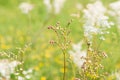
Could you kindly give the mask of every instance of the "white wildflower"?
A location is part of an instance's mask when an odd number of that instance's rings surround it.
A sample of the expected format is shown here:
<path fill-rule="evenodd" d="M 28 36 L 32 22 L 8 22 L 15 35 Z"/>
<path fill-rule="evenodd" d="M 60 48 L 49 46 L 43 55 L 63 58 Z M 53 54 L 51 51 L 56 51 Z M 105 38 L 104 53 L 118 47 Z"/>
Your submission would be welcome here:
<path fill-rule="evenodd" d="M 89 39 L 87 40 L 91 40 L 93 35 L 93 34 L 97 34 L 104 33 L 107 29 L 111 27 L 112 23 L 108 21 L 109 17 L 105 16 L 106 10 L 106 9 L 102 4 L 100 1 L 96 1 L 96 2 L 92 4 L 88 4 L 87 7 L 87 9 L 84 9 L 83 13 L 84 11 L 84 16 L 85 22 L 83 26 L 84 30 L 84 35 Z"/>
<path fill-rule="evenodd" d="M 52 9 L 51 1 L 49 0 L 45 0 L 43 1 L 46 6 L 48 10 L 49 13 Z"/>
<path fill-rule="evenodd" d="M 53 4 L 55 12 L 55 14 L 58 14 L 63 6 L 65 1 L 66 0 L 54 0 Z"/>
<path fill-rule="evenodd" d="M 26 79 L 30 79 L 32 77 L 30 75 L 26 75 L 25 77 Z"/>
<path fill-rule="evenodd" d="M 115 73 L 116 79 L 116 80 L 120 80 L 120 71 Z"/>
<path fill-rule="evenodd" d="M 97 20 L 98 18 L 97 22 L 96 22 L 98 26 L 100 26 L 104 28 L 110 28 L 111 27 L 111 23 L 108 22 L 109 17 L 108 19 L 108 17 L 103 15 L 102 17 L 100 16 L 98 16 Z"/>
<path fill-rule="evenodd" d="M 116 80 L 120 80 L 120 71 L 116 71 L 114 72 L 110 75 L 108 76 L 112 77 L 111 76 L 115 78 Z"/>
<path fill-rule="evenodd" d="M 85 61 L 86 60 L 82 58 L 85 58 L 87 56 L 87 52 L 85 51 L 80 50 L 82 49 L 82 42 L 81 42 L 77 44 L 73 44 L 72 48 L 73 46 L 73 50 L 69 51 L 69 53 L 72 58 L 74 63 L 80 68 L 81 68 L 83 64 Z"/>
<path fill-rule="evenodd" d="M 44 4 L 45 4 L 49 12 L 55 11 L 53 12 L 56 14 L 60 13 L 61 9 L 62 9 L 65 2 L 65 0 L 53 0 L 51 3 L 51 0 L 44 0 Z"/>
<path fill-rule="evenodd" d="M 8 80 L 9 80 L 11 74 L 14 73 L 14 70 L 16 66 L 20 64 L 20 62 L 16 61 L 10 61 L 6 59 L 2 60 L 0 62 L 0 74 Z"/>
<path fill-rule="evenodd" d="M 88 25 L 89 26 L 85 25 L 87 26 L 84 26 L 84 34 L 88 39 L 92 39 L 92 34 L 97 34 L 98 33 L 98 29 L 96 27 L 90 26 Z"/>
<path fill-rule="evenodd" d="M 27 73 L 27 71 L 23 71 L 23 74 L 26 75 Z"/>
<path fill-rule="evenodd" d="M 120 1 L 115 1 L 117 2 L 113 2 L 109 5 L 111 10 L 108 12 L 108 13 L 116 18 L 116 20 L 118 28 L 120 28 Z"/>
<path fill-rule="evenodd" d="M 22 3 L 21 3 L 19 7 L 24 14 L 27 14 L 33 9 L 33 5 L 29 3 L 25 2 L 24 2 Z"/>
<path fill-rule="evenodd" d="M 33 69 L 30 69 L 26 72 L 31 73 L 33 72 Z"/>
<path fill-rule="evenodd" d="M 25 80 L 23 77 L 19 76 L 18 75 L 18 80 Z"/>
<path fill-rule="evenodd" d="M 117 2 L 114 2 L 110 4 L 110 8 L 115 11 L 115 13 L 119 15 L 120 13 L 119 9 L 120 11 L 120 1 L 115 1 Z"/>
<path fill-rule="evenodd" d="M 25 75 L 33 72 L 33 69 L 29 69 L 25 71 L 24 69 L 23 73 Z"/>
<path fill-rule="evenodd" d="M 31 77 L 31 75 L 33 71 L 33 69 L 29 68 L 31 69 L 25 70 L 22 72 L 24 76 L 23 78 L 26 79 L 30 79 Z"/>

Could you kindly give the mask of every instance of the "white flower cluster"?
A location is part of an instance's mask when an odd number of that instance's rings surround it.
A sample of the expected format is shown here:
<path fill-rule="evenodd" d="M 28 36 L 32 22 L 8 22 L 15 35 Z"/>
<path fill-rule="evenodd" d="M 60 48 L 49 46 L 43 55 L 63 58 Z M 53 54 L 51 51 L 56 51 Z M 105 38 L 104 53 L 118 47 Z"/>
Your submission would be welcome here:
<path fill-rule="evenodd" d="M 120 80 L 120 71 L 115 73 L 116 79 L 116 80 Z"/>
<path fill-rule="evenodd" d="M 115 1 L 117 2 L 114 2 L 109 5 L 112 10 L 114 11 L 113 14 L 114 15 L 120 15 L 120 10 L 119 12 L 120 8 L 120 1 Z"/>
<path fill-rule="evenodd" d="M 19 7 L 21 11 L 25 14 L 27 14 L 33 9 L 33 5 L 29 3 L 25 2 L 24 2 L 20 4 Z"/>
<path fill-rule="evenodd" d="M 118 28 L 120 28 L 120 1 L 115 1 L 117 2 L 114 2 L 109 5 L 111 10 L 110 9 L 109 14 L 115 17 L 116 19 Z"/>
<path fill-rule="evenodd" d="M 96 34 L 105 34 L 106 33 L 106 29 L 107 29 L 111 27 L 112 24 L 113 26 L 113 23 L 108 21 L 109 18 L 106 16 L 105 15 L 106 9 L 100 1 L 96 1 L 96 2 L 92 4 L 88 4 L 87 7 L 87 9 L 84 9 L 83 14 L 84 12 L 84 16 L 85 22 L 83 26 L 84 30 L 84 35 L 89 39 L 87 40 L 91 40 L 93 36 L 91 35 Z"/>
<path fill-rule="evenodd" d="M 29 70 L 25 70 L 21 73 L 25 76 L 24 77 L 19 75 L 19 73 L 16 73 L 17 77 L 18 75 L 18 80 L 24 80 L 32 78 L 31 77 L 31 75 L 33 71 L 33 69 L 27 69 Z"/>
<path fill-rule="evenodd" d="M 52 8 L 51 1 L 49 0 L 43 0 L 43 1 L 47 8 L 49 12 L 53 9 Z"/>
<path fill-rule="evenodd" d="M 114 80 L 120 80 L 120 71 L 118 71 L 120 70 L 116 71 L 109 75 L 109 77 L 112 77 L 116 79 Z"/>
<path fill-rule="evenodd" d="M 10 75 L 14 73 L 15 67 L 18 67 L 16 66 L 20 64 L 20 62 L 18 61 L 10 61 L 6 59 L 2 60 L 0 62 L 0 73 L 2 78 L 3 76 L 6 80 L 10 80 Z"/>
<path fill-rule="evenodd" d="M 58 14 L 63 6 L 65 1 L 66 0 L 53 0 L 53 3 L 51 3 L 51 0 L 44 0 L 44 4 L 45 4 L 49 12 L 53 11 L 52 10 L 53 7 L 55 9 L 53 9 L 55 14 Z"/>
<path fill-rule="evenodd" d="M 80 50 L 82 49 L 82 42 L 81 42 L 77 44 L 73 44 L 73 47 L 72 45 L 73 50 L 69 51 L 70 56 L 72 57 L 73 61 L 77 66 L 79 68 L 81 68 L 83 64 L 85 61 L 85 59 L 83 59 L 87 56 L 87 52 L 85 51 Z"/>

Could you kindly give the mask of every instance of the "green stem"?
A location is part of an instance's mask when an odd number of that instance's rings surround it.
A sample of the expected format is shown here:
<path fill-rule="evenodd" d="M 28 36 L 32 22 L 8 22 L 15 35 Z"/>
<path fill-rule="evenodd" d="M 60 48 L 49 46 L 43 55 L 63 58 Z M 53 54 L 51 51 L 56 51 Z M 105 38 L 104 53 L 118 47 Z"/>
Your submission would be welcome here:
<path fill-rule="evenodd" d="M 66 80 L 66 57 L 65 52 L 63 52 L 64 58 L 64 71 L 63 76 L 63 80 Z"/>

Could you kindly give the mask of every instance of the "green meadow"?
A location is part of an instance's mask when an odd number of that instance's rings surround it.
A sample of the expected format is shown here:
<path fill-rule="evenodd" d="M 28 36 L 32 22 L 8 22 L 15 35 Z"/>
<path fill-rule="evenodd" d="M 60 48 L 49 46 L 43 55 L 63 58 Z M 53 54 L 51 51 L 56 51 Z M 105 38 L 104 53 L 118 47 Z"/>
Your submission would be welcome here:
<path fill-rule="evenodd" d="M 50 40 L 52 40 L 56 39 L 56 34 L 52 31 L 48 29 L 49 26 L 53 26 L 58 22 L 60 22 L 61 27 L 65 27 L 68 22 L 72 19 L 73 20 L 70 25 L 71 29 L 70 35 L 71 39 L 71 44 L 74 44 L 79 43 L 79 42 L 84 40 L 84 36 L 83 23 L 84 21 L 82 12 L 88 3 L 93 3 L 97 0 L 66 0 L 63 6 L 58 14 L 55 14 L 53 11 L 49 12 L 43 1 L 44 0 L 0 0 L 0 60 L 6 59 L 11 60 L 15 60 L 23 62 L 21 66 L 24 70 L 33 69 L 32 73 L 30 73 L 31 78 L 29 79 L 19 79 L 22 80 L 62 80 L 64 71 L 63 64 L 63 55 L 61 50 L 58 46 L 50 44 Z M 92 46 L 97 47 L 100 42 L 99 50 L 104 52 L 109 56 L 106 58 L 102 59 L 101 64 L 103 64 L 104 68 L 105 69 L 100 71 L 103 72 L 107 72 L 107 78 L 106 76 L 104 80 L 117 80 L 114 73 L 119 70 L 120 70 L 120 29 L 118 29 L 115 18 L 110 16 L 109 21 L 115 22 L 114 23 L 114 24 L 109 30 L 110 33 L 105 35 L 105 40 L 101 42 L 102 41 L 98 39 L 99 35 L 93 38 L 95 42 Z M 79 79 L 79 77 L 78 73 L 74 74 L 73 67 L 72 65 L 76 66 L 69 61 L 71 59 L 67 59 L 66 64 L 66 80 L 76 80 L 73 78 L 78 77 Z M 34 6 L 32 10 L 27 14 L 22 13 L 22 12 L 19 7 L 19 5 L 23 2 L 28 2 L 32 4 Z M 101 1 L 106 8 L 109 9 L 109 4 L 118 0 L 101 0 Z M 75 5 L 79 3 L 82 4 L 82 9 L 80 10 L 77 9 Z M 74 13 L 78 13 L 80 17 L 74 17 L 70 15 Z M 17 80 L 13 74 L 12 74 L 10 80 Z M 86 49 L 86 45 L 87 44 L 83 43 L 83 50 Z M 72 50 L 72 48 L 70 44 L 70 48 L 66 51 Z M 6 80 L 8 79 L 3 79 L 1 78 L 0 80 Z M 1 54 L 5 52 L 7 54 Z M 24 76 L 23 74 L 20 75 Z M 77 73 L 77 68 L 76 71 Z M 120 75 L 119 78 L 120 80 Z M 99 79 L 102 80 L 104 79 Z"/>

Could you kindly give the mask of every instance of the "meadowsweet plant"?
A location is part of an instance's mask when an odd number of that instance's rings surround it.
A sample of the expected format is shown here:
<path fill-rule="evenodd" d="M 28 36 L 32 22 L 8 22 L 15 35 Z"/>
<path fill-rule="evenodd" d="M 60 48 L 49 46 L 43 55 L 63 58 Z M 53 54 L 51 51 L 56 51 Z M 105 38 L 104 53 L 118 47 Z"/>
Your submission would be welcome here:
<path fill-rule="evenodd" d="M 80 75 L 76 77 L 78 77 L 81 80 L 93 80 L 104 79 L 106 75 L 106 72 L 102 71 L 104 68 L 104 67 L 101 63 L 104 58 L 107 58 L 107 54 L 103 51 L 99 50 L 101 42 L 104 41 L 105 39 L 104 35 L 109 33 L 108 29 L 113 25 L 113 23 L 109 21 L 109 17 L 105 15 L 106 11 L 106 9 L 103 5 L 102 2 L 98 1 L 97 1 L 94 3 L 88 4 L 86 9 L 83 9 L 83 17 L 84 21 L 83 25 L 84 35 L 84 39 L 86 46 L 86 50 L 82 50 L 82 46 L 83 42 L 81 42 L 77 44 L 73 44 L 73 50 L 70 50 L 69 53 L 73 61 L 76 65 L 78 69 L 77 69 L 76 73 Z M 99 38 L 100 42 L 97 42 L 97 41 Z M 98 39 L 96 39 L 97 37 Z"/>
<path fill-rule="evenodd" d="M 79 71 L 80 75 L 80 79 L 84 80 L 93 79 L 91 80 L 105 79 L 103 78 L 107 75 L 103 72 L 101 71 L 105 68 L 104 67 L 101 63 L 102 59 L 107 58 L 107 54 L 105 52 L 99 51 L 94 50 L 94 48 L 92 48 L 90 43 L 87 43 L 87 55 L 84 59 L 84 57 L 80 57 L 83 58 L 85 61 L 82 66 L 81 69 L 80 73 Z"/>
<path fill-rule="evenodd" d="M 109 4 L 109 9 L 108 14 L 114 19 L 116 20 L 114 21 L 116 26 L 115 25 L 117 35 L 118 37 L 118 44 L 120 40 L 119 36 L 120 36 L 119 30 L 120 28 L 120 1 L 119 0 L 114 2 L 113 2 Z"/>
<path fill-rule="evenodd" d="M 10 80 L 12 77 L 12 73 L 13 75 L 16 71 L 15 70 L 17 66 L 21 64 L 21 63 L 18 59 L 17 61 L 18 56 L 14 53 L 10 51 L 3 51 L 1 52 L 0 53 L 0 59 L 1 57 L 0 62 L 0 78 L 1 80 L 5 79 L 6 80 Z"/>
<path fill-rule="evenodd" d="M 16 60 L 17 59 L 17 55 L 10 51 L 2 51 L 1 50 L 0 55 L 1 60 L 3 58 L 7 58 L 11 60 Z"/>
<path fill-rule="evenodd" d="M 11 80 L 9 79 L 21 80 L 21 79 L 18 78 L 24 78 L 22 80 L 28 79 L 32 78 L 31 77 L 32 69 L 30 69 L 27 71 L 25 71 L 23 67 L 24 63 L 24 54 L 26 50 L 27 50 L 30 45 L 31 44 L 27 44 L 22 48 L 17 48 L 17 55 L 15 52 L 9 51 L 4 51 L 0 52 L 0 59 L 1 57 L 0 62 L 0 79 Z"/>
<path fill-rule="evenodd" d="M 102 72 L 102 69 L 104 69 L 104 67 L 101 63 L 102 59 L 106 58 L 107 56 L 107 54 L 103 51 L 99 50 L 100 45 L 101 44 L 96 41 L 95 42 L 96 37 L 103 41 L 104 40 L 105 40 L 104 34 L 109 34 L 108 28 L 109 30 L 113 24 L 113 23 L 108 21 L 109 17 L 105 15 L 106 11 L 106 9 L 103 5 L 102 2 L 98 1 L 96 1 L 96 2 L 92 4 L 88 4 L 86 10 L 85 8 L 83 13 L 84 19 L 85 21 L 83 25 L 85 40 L 85 42 L 87 46 L 86 51 L 86 55 L 87 53 L 86 57 L 80 57 L 85 60 L 85 61 L 82 66 L 79 73 L 80 75 L 80 79 L 83 80 L 93 80 L 104 79 L 105 75 L 106 77 L 105 73 Z"/>
<path fill-rule="evenodd" d="M 74 63 L 76 64 L 78 68 L 81 68 L 83 64 L 85 61 L 83 58 L 80 57 L 84 57 L 84 59 L 87 55 L 87 51 L 82 50 L 82 46 L 83 42 L 78 42 L 80 43 L 74 44 L 72 46 L 73 50 L 70 50 L 69 53 L 71 57 L 72 58 Z"/>
<path fill-rule="evenodd" d="M 78 74 L 78 76 L 74 75 L 74 76 L 79 78 L 81 80 L 95 80 L 100 79 L 104 77 L 104 73 L 99 72 L 103 69 L 104 69 L 104 67 L 101 63 L 101 62 L 103 58 L 107 58 L 107 56 L 105 52 L 98 52 L 92 49 L 91 44 L 89 43 L 86 45 L 88 46 L 86 50 L 82 50 L 83 44 L 83 42 L 81 42 L 77 44 L 73 44 L 72 48 L 74 49 L 72 50 L 70 50 L 69 53 L 71 57 L 71 58 L 76 65 L 77 68 L 79 68 L 75 70 L 78 70 L 74 72 L 77 72 L 74 74 Z"/>
<path fill-rule="evenodd" d="M 32 73 L 33 73 L 33 69 L 29 68 L 31 69 L 25 70 L 24 69 L 21 76 L 19 73 L 15 73 L 16 77 L 17 75 L 17 80 L 27 80 L 31 79 Z"/>
<path fill-rule="evenodd" d="M 116 23 L 118 28 L 120 28 L 120 1 L 115 1 L 117 2 L 113 2 L 109 4 L 110 11 L 108 13 L 116 19 Z"/>
<path fill-rule="evenodd" d="M 34 8 L 32 4 L 26 2 L 22 2 L 19 6 L 19 7 L 22 12 L 22 13 L 27 14 Z"/>
<path fill-rule="evenodd" d="M 108 34 L 109 32 L 107 30 L 112 27 L 110 26 L 114 24 L 113 23 L 108 21 L 109 19 L 109 17 L 105 15 L 106 11 L 106 9 L 103 5 L 102 2 L 98 1 L 96 1 L 96 2 L 92 4 L 88 4 L 86 9 L 83 10 L 84 24 L 83 23 L 84 32 L 84 36 L 88 39 L 86 40 L 91 41 L 94 35 L 98 35 L 98 34 L 102 37 L 99 39 L 103 39 L 104 40 L 103 36 L 104 34 Z"/>
<path fill-rule="evenodd" d="M 47 8 L 48 12 L 54 12 L 56 14 L 60 13 L 61 10 L 66 0 L 45 0 L 43 1 Z"/>
<path fill-rule="evenodd" d="M 4 59 L 0 60 L 0 80 L 6 79 L 4 80 L 10 80 L 11 78 L 11 74 L 14 74 L 15 72 L 15 68 L 21 63 L 19 61 L 15 60 L 11 61 L 8 59 Z"/>
<path fill-rule="evenodd" d="M 72 21 L 72 20 L 69 22 L 68 23 L 65 27 L 61 27 L 59 22 L 55 24 L 57 25 L 53 26 L 49 26 L 48 29 L 49 29 L 55 32 L 55 33 L 57 37 L 57 39 L 55 40 L 51 40 L 50 43 L 52 44 L 56 44 L 61 50 L 63 54 L 64 62 L 64 67 L 63 80 L 66 80 L 66 63 L 67 55 L 67 51 L 69 47 L 71 42 L 70 35 L 70 24 Z"/>
<path fill-rule="evenodd" d="M 24 72 L 27 72 L 24 70 L 25 53 L 27 50 L 31 46 L 31 43 L 27 44 L 23 48 L 19 48 L 18 47 L 16 48 L 17 49 L 17 55 L 18 57 L 17 58 L 18 61 L 20 61 L 20 64 L 17 66 L 17 68 L 16 68 L 16 72 L 14 73 L 15 79 L 17 78 L 19 80 L 19 78 L 22 78 L 22 80 L 28 79 L 27 78 L 30 78 L 30 75 L 28 75 L 27 73 L 26 74 Z M 32 73 L 32 72 L 28 71 L 28 73 Z M 32 70 L 32 69 L 31 69 Z M 29 76 L 29 77 L 28 77 Z"/>
<path fill-rule="evenodd" d="M 82 50 L 82 46 L 83 42 L 78 42 L 80 43 L 74 44 L 72 46 L 72 51 L 71 49 L 68 53 L 70 54 L 70 59 L 72 63 L 73 73 L 73 77 L 75 80 L 79 80 L 79 78 L 75 78 L 78 76 L 76 76 L 77 72 L 78 71 L 74 68 L 78 67 L 76 68 L 81 69 L 82 65 L 83 65 L 85 61 L 84 57 L 85 59 L 87 55 L 87 52 L 84 50 Z M 75 63 L 75 67 L 74 65 Z"/>

